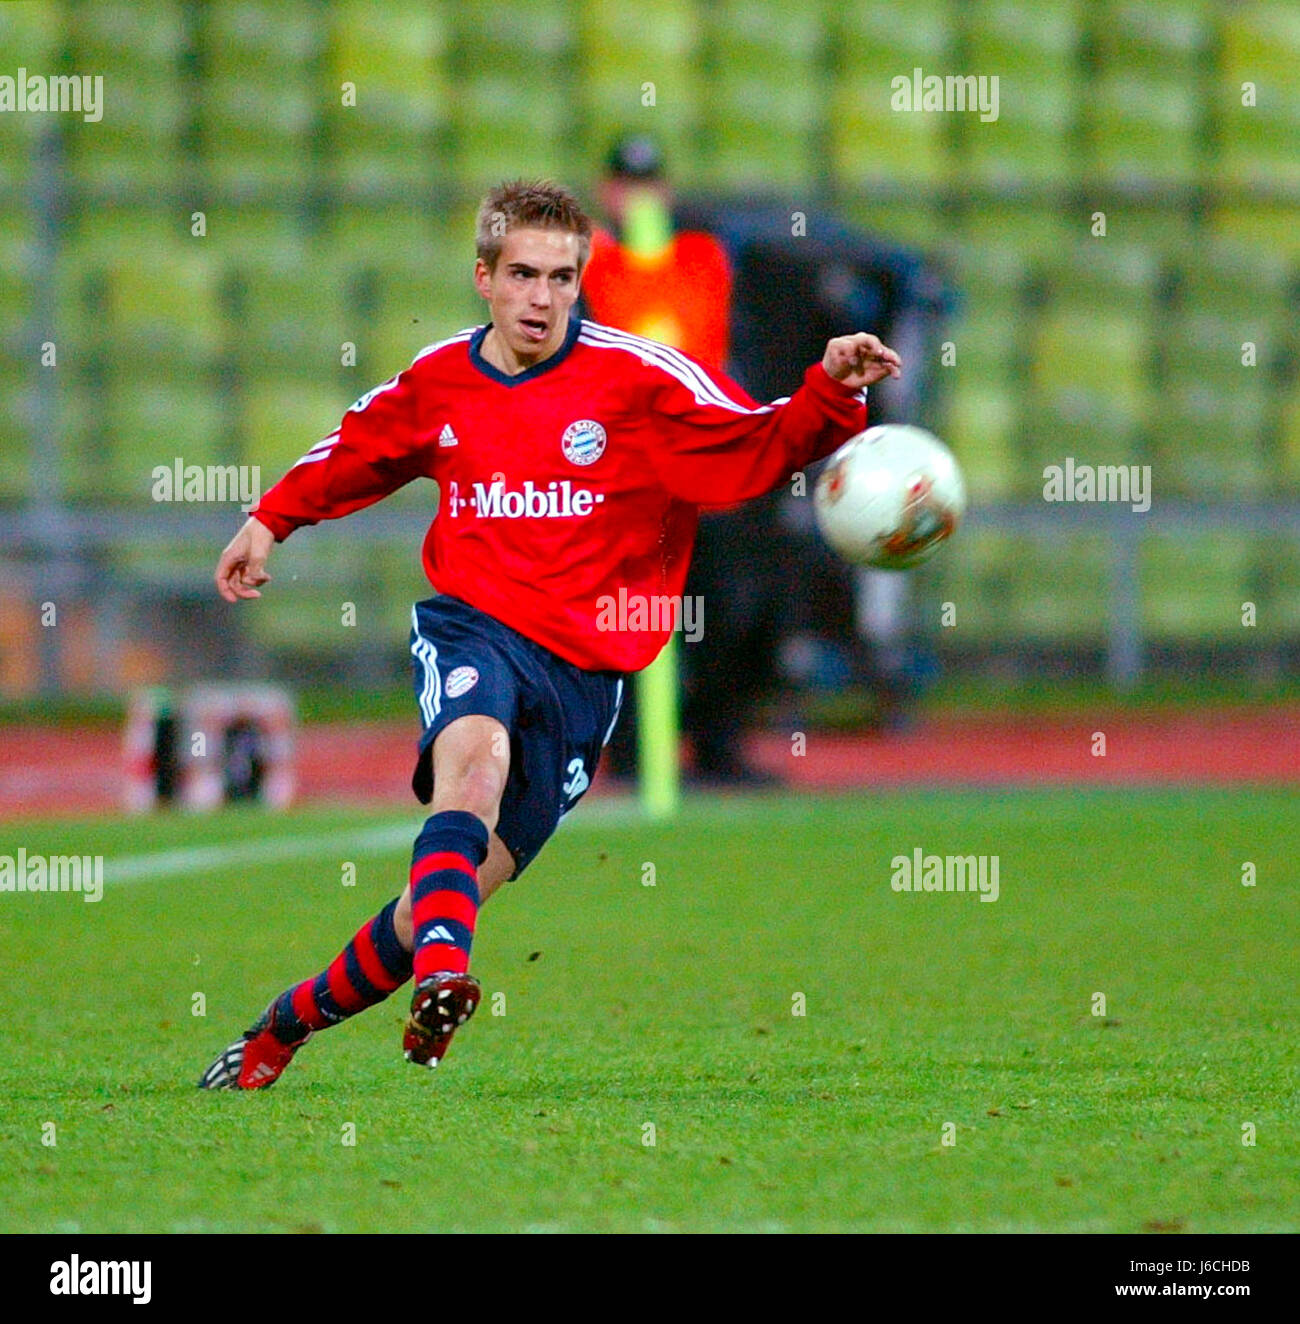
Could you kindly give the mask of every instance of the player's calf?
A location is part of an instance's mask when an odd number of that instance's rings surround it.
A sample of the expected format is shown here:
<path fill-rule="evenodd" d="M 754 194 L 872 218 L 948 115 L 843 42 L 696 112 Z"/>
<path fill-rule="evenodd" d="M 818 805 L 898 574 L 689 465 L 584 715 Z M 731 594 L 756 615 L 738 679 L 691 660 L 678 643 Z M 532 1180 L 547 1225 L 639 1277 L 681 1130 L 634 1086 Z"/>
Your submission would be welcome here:
<path fill-rule="evenodd" d="M 414 845 L 410 884 L 416 990 L 403 1039 L 405 1058 L 421 1065 L 435 1065 L 445 1053 L 455 1029 L 469 1019 L 480 998 L 479 982 L 467 973 L 472 942 L 480 901 L 477 873 L 488 853 L 489 832 L 481 817 L 464 810 L 444 810 L 430 816 Z"/>

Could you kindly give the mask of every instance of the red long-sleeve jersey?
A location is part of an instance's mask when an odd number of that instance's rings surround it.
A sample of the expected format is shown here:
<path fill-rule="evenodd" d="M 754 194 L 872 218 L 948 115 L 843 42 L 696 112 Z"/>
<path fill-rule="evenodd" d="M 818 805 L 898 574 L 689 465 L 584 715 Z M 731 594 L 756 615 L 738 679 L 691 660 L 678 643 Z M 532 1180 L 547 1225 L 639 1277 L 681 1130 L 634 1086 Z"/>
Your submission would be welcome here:
<path fill-rule="evenodd" d="M 424 568 L 435 590 L 460 598 L 584 669 L 636 671 L 653 661 L 675 623 L 667 600 L 680 601 L 700 508 L 762 496 L 866 426 L 865 392 L 843 386 L 814 364 L 793 396 L 760 405 L 729 378 L 683 353 L 643 338 L 575 317 L 557 354 L 512 378 L 490 365 L 479 351 L 488 326 L 468 329 L 421 352 L 408 369 L 366 394 L 347 411 L 338 429 L 311 448 L 263 498 L 253 514 L 281 541 L 302 525 L 345 515 L 373 503 L 419 476 L 437 480 L 441 498 L 423 545 Z"/>

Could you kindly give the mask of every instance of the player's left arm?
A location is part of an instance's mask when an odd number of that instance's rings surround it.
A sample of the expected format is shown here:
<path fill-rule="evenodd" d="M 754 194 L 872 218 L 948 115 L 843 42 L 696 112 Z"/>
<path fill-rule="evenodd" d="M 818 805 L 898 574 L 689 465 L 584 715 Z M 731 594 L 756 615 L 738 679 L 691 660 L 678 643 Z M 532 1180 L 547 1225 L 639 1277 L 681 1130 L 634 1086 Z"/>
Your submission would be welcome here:
<path fill-rule="evenodd" d="M 902 366 L 899 356 L 872 334 L 861 332 L 829 340 L 822 361 L 807 368 L 802 384 L 791 397 L 760 405 L 728 377 L 676 352 L 658 356 L 651 365 L 654 377 L 650 406 L 656 438 L 650 456 L 666 488 L 679 498 L 700 505 L 724 505 L 761 496 L 866 427 L 865 389 L 888 376 L 898 377 Z"/>

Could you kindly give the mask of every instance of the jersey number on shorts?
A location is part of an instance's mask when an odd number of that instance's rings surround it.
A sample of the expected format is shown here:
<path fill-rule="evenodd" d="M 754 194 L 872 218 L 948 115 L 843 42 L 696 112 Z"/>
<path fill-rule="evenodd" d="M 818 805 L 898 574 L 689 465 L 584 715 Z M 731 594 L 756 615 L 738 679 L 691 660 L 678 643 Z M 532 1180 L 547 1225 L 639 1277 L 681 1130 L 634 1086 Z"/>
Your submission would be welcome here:
<path fill-rule="evenodd" d="M 568 800 L 572 803 L 585 792 L 589 785 L 589 778 L 585 770 L 584 760 L 580 758 L 574 758 L 568 763 L 567 770 L 571 778 L 562 785 L 562 789 Z"/>

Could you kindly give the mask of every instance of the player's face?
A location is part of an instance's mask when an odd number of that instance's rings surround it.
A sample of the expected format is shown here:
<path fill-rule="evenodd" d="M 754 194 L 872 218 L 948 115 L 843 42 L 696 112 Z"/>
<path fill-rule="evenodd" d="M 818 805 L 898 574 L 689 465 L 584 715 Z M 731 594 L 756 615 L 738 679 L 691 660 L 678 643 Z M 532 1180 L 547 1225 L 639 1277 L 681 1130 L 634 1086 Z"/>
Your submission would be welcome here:
<path fill-rule="evenodd" d="M 556 229 L 518 229 L 507 232 L 495 269 L 490 271 L 480 258 L 475 265 L 475 287 L 489 303 L 493 327 L 515 359 L 524 364 L 540 362 L 556 353 L 565 339 L 570 313 L 579 293 L 579 242 L 576 234 Z"/>

